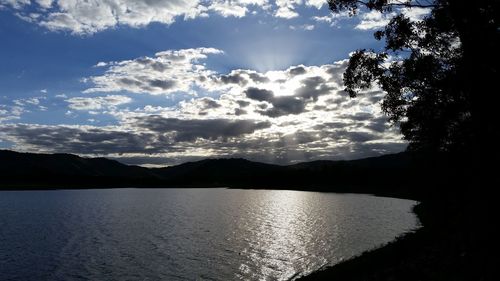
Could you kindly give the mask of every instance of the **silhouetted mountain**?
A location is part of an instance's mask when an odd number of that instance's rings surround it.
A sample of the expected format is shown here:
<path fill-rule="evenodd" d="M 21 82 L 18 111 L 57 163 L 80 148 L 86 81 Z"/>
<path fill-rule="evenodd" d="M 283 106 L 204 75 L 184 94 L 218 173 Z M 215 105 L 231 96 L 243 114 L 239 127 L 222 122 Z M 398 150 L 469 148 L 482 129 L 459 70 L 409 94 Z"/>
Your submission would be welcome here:
<path fill-rule="evenodd" d="M 287 167 L 283 166 L 254 162 L 239 158 L 237 159 L 234 158 L 230 159 L 208 159 L 195 162 L 190 162 L 175 166 L 157 169 L 153 169 L 154 173 L 173 185 L 204 186 L 243 186 L 248 187 L 251 185 L 264 183 L 267 181 L 276 182 L 275 180 L 287 171 Z"/>
<path fill-rule="evenodd" d="M 146 168 L 134 166 L 128 166 L 116 161 L 103 158 L 83 158 L 75 155 L 67 154 L 42 154 L 24 153 L 2 150 L 0 153 L 0 183 L 13 185 L 48 186 L 52 184 L 59 185 L 67 185 L 70 187 L 88 184 L 93 186 L 101 181 L 105 184 L 122 185 L 128 182 L 138 182 L 141 180 L 151 180 L 157 177 Z"/>
<path fill-rule="evenodd" d="M 0 184 L 4 187 L 30 187 L 35 188 L 54 187 L 109 187 L 126 186 L 149 187 L 212 187 L 216 186 L 250 188 L 299 189 L 351 192 L 389 193 L 393 191 L 399 193 L 404 193 L 403 188 L 407 188 L 415 178 L 415 156 L 409 153 L 402 153 L 349 161 L 316 161 L 284 166 L 254 162 L 243 159 L 210 159 L 162 168 L 147 168 L 126 165 L 116 161 L 103 158 L 84 158 L 69 154 L 43 154 L 21 153 L 10 151 L 0 151 Z"/>

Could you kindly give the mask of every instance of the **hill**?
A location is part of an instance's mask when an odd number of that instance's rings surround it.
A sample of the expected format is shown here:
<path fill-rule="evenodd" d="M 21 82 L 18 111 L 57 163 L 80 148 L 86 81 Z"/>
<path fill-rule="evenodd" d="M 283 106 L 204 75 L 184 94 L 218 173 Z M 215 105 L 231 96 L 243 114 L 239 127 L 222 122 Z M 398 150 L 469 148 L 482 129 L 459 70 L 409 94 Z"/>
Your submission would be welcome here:
<path fill-rule="evenodd" d="M 24 153 L 2 150 L 0 154 L 0 185 L 4 188 L 71 188 L 116 187 L 229 187 L 252 188 L 297 189 L 349 192 L 389 193 L 395 192 L 404 197 L 405 188 L 414 183 L 416 157 L 408 152 L 350 161 L 316 161 L 284 166 L 254 162 L 243 159 L 207 159 L 164 168 L 148 168 L 126 165 L 116 161 L 103 158 L 85 158 L 69 154 L 42 154 Z"/>

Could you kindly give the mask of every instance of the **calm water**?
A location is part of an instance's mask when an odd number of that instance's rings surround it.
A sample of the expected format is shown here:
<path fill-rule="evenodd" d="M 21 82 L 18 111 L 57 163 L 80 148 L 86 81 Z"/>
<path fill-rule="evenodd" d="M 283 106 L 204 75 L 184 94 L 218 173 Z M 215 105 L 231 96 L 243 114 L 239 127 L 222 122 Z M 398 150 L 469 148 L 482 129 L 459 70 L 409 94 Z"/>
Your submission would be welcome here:
<path fill-rule="evenodd" d="M 249 280 L 288 280 L 335 263 L 392 240 L 400 234 L 416 228 L 418 221 L 411 211 L 414 201 L 375 197 L 366 195 L 349 195 L 292 191 L 207 189 L 111 189 L 99 190 L 0 192 L 0 280 Z"/>

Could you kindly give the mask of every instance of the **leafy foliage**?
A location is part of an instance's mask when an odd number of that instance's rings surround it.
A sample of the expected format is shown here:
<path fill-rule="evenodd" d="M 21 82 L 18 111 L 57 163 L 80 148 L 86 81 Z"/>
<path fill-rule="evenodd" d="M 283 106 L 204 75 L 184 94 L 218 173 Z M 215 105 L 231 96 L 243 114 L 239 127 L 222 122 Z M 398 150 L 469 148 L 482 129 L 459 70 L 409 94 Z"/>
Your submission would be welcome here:
<path fill-rule="evenodd" d="M 351 56 L 347 70 L 344 75 L 344 83 L 350 96 L 355 97 L 359 92 L 376 84 L 387 93 L 381 107 L 389 116 L 391 121 L 399 124 L 403 135 L 410 143 L 410 149 L 438 151 L 462 151 L 478 144 L 480 140 L 495 138 L 499 135 L 492 104 L 499 98 L 492 91 L 494 77 L 498 78 L 498 57 L 500 28 L 499 23 L 499 1 L 491 0 L 465 1 L 447 0 L 423 1 L 406 1 L 372 0 L 363 1 L 343 0 L 329 0 L 329 7 L 334 12 L 348 10 L 352 16 L 362 9 L 374 10 L 381 12 L 397 12 L 385 28 L 374 33 L 376 40 L 385 40 L 385 49 L 381 52 L 363 49 L 357 51 Z M 428 8 L 430 13 L 421 20 L 411 20 L 400 8 L 410 11 L 416 8 Z M 477 58 L 486 51 L 490 58 Z"/>

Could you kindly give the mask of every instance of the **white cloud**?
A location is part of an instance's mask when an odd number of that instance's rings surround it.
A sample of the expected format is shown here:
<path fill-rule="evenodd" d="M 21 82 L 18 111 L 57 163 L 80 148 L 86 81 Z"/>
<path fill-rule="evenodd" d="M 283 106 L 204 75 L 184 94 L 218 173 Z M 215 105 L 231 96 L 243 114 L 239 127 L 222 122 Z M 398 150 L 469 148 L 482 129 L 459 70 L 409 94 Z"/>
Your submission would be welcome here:
<path fill-rule="evenodd" d="M 393 13 L 385 14 L 374 10 L 367 13 L 364 13 L 360 15 L 361 20 L 360 23 L 354 28 L 361 30 L 370 30 L 382 28 L 388 24 L 390 20 L 395 14 Z"/>
<path fill-rule="evenodd" d="M 318 9 L 320 9 L 325 5 L 327 5 L 327 0 L 306 0 L 306 5 L 314 7 Z"/>
<path fill-rule="evenodd" d="M 333 17 L 329 16 L 316 16 L 312 17 L 313 20 L 319 22 L 332 23 L 333 19 Z"/>
<path fill-rule="evenodd" d="M 402 13 L 412 21 L 419 21 L 423 19 L 427 15 L 430 13 L 431 9 L 427 8 L 415 8 L 403 8 L 391 13 L 381 13 L 374 10 L 367 13 L 362 13 L 360 16 L 361 22 L 354 28 L 362 30 L 370 30 L 379 29 L 385 27 L 393 17 L 397 14 Z"/>
<path fill-rule="evenodd" d="M 325 16 L 313 16 L 311 19 L 316 22 L 321 23 L 327 23 L 331 25 L 329 26 L 334 26 L 338 24 L 339 21 L 344 20 L 350 17 L 349 12 L 347 11 L 343 11 L 339 13 L 331 13 Z"/>
<path fill-rule="evenodd" d="M 215 0 L 209 5 L 207 9 L 215 12 L 225 17 L 233 16 L 236 17 L 242 17 L 246 16 L 249 10 L 248 7 L 250 6 L 267 7 L 269 1 L 265 0 L 238 0 L 234 1 L 222 0 Z"/>
<path fill-rule="evenodd" d="M 319 9 L 325 5 L 325 1 L 321 0 L 205 0 L 112 0 L 105 1 L 94 0 L 0 0 L 0 7 L 11 7 L 19 17 L 27 21 L 36 23 L 52 31 L 68 31 L 74 34 L 91 34 L 120 25 L 135 27 L 140 27 L 156 22 L 169 25 L 180 19 L 193 19 L 199 17 L 207 17 L 214 14 L 226 17 L 243 17 L 253 13 L 257 10 L 268 13 L 280 18 L 290 19 L 300 16 L 297 10 L 299 6 L 311 7 Z"/>
<path fill-rule="evenodd" d="M 289 19 L 294 18 L 299 16 L 298 12 L 295 10 L 297 5 L 298 5 L 302 4 L 302 0 L 276 0 L 275 3 L 277 7 L 277 9 L 274 14 L 276 17 L 281 18 Z"/>
<path fill-rule="evenodd" d="M 110 95 L 102 97 L 76 97 L 65 100 L 69 103 L 69 108 L 76 110 L 97 110 L 104 109 L 113 108 L 119 105 L 130 103 L 132 99 L 126 96 L 114 95 Z"/>
<path fill-rule="evenodd" d="M 121 25 L 136 27 L 141 27 L 156 22 L 169 25 L 180 19 L 193 19 L 199 17 L 208 17 L 215 14 L 225 17 L 244 17 L 250 14 L 255 14 L 259 11 L 271 14 L 277 18 L 290 19 L 299 17 L 299 7 L 304 7 L 320 9 L 326 6 L 326 0 L 146 0 L 109 0 L 105 1 L 93 0 L 0 0 L 0 7 L 10 7 L 15 10 L 15 14 L 21 19 L 38 24 L 52 31 L 68 31 L 74 34 L 91 34 Z"/>
<path fill-rule="evenodd" d="M 430 14 L 431 10 L 430 8 L 421 8 L 416 7 L 412 8 L 405 8 L 401 9 L 401 12 L 412 21 L 419 21 L 423 19 L 426 16 Z"/>
<path fill-rule="evenodd" d="M 290 25 L 289 27 L 290 29 L 295 30 L 299 29 L 302 30 L 310 31 L 315 29 L 315 25 L 310 24 L 307 24 L 303 25 L 296 26 Z"/>
<path fill-rule="evenodd" d="M 0 0 L 3 5 L 8 5 L 25 15 L 34 10 L 41 14 L 40 18 L 36 19 L 37 23 L 53 31 L 62 30 L 66 30 L 76 34 L 90 34 L 119 25 L 126 25 L 134 27 L 140 27 L 155 22 L 170 24 L 174 22 L 177 17 L 193 18 L 203 13 L 204 9 L 198 0 L 153 0 L 149 1 L 137 0 L 111 0 L 107 1 L 93 0 L 60 0 L 56 1 L 44 0 L 28 1 L 30 0 Z"/>
<path fill-rule="evenodd" d="M 51 0 L 36 0 L 36 1 L 42 8 L 47 9 L 51 7 L 53 2 L 55 1 Z"/>
<path fill-rule="evenodd" d="M 26 5 L 29 5 L 31 1 L 29 0 L 0 0 L 0 7 L 10 6 L 16 9 L 19 9 Z"/>
<path fill-rule="evenodd" d="M 142 27 L 155 22 L 169 25 L 180 19 L 186 20 L 213 15 L 220 15 L 224 17 L 242 17 L 259 12 L 268 13 L 278 18 L 291 19 L 299 17 L 299 8 L 326 9 L 327 0 L 109 0 L 105 1 L 93 0 L 0 0 L 0 7 L 9 7 L 13 9 L 16 16 L 26 21 L 38 24 L 52 31 L 68 31 L 74 34 L 91 34 L 118 26 Z M 386 25 L 395 13 L 383 14 L 376 11 L 366 12 L 361 11 L 359 15 L 360 21 L 356 28 L 362 30 L 368 30 L 380 28 Z M 405 14 L 413 20 L 419 20 L 429 13 L 430 9 L 418 8 L 404 8 L 397 11 Z M 333 26 L 340 20 L 348 17 L 348 11 L 337 14 L 331 14 L 327 16 L 317 16 L 310 19 L 319 22 L 326 22 Z"/>
<path fill-rule="evenodd" d="M 154 57 L 144 57 L 131 60 L 97 64 L 102 66 L 106 65 L 109 67 L 103 75 L 91 77 L 85 80 L 94 84 L 92 88 L 87 89 L 85 93 L 100 92 L 112 92 L 125 91 L 135 93 L 164 94 L 168 94 L 176 92 L 189 92 L 192 86 L 196 84 L 202 85 L 213 72 L 207 69 L 200 61 L 207 58 L 208 55 L 218 54 L 222 54 L 222 51 L 212 48 L 198 48 L 194 49 L 172 50 L 156 53 Z"/>
<path fill-rule="evenodd" d="M 34 105 L 39 105 L 42 99 L 43 100 L 47 98 L 44 96 L 39 96 L 37 97 L 25 98 L 17 99 L 13 100 L 13 103 L 19 106 Z"/>
<path fill-rule="evenodd" d="M 21 106 L 16 105 L 12 106 L 4 105 L 0 104 L 0 123 L 13 120 L 20 119 L 21 115 L 27 111 Z"/>

